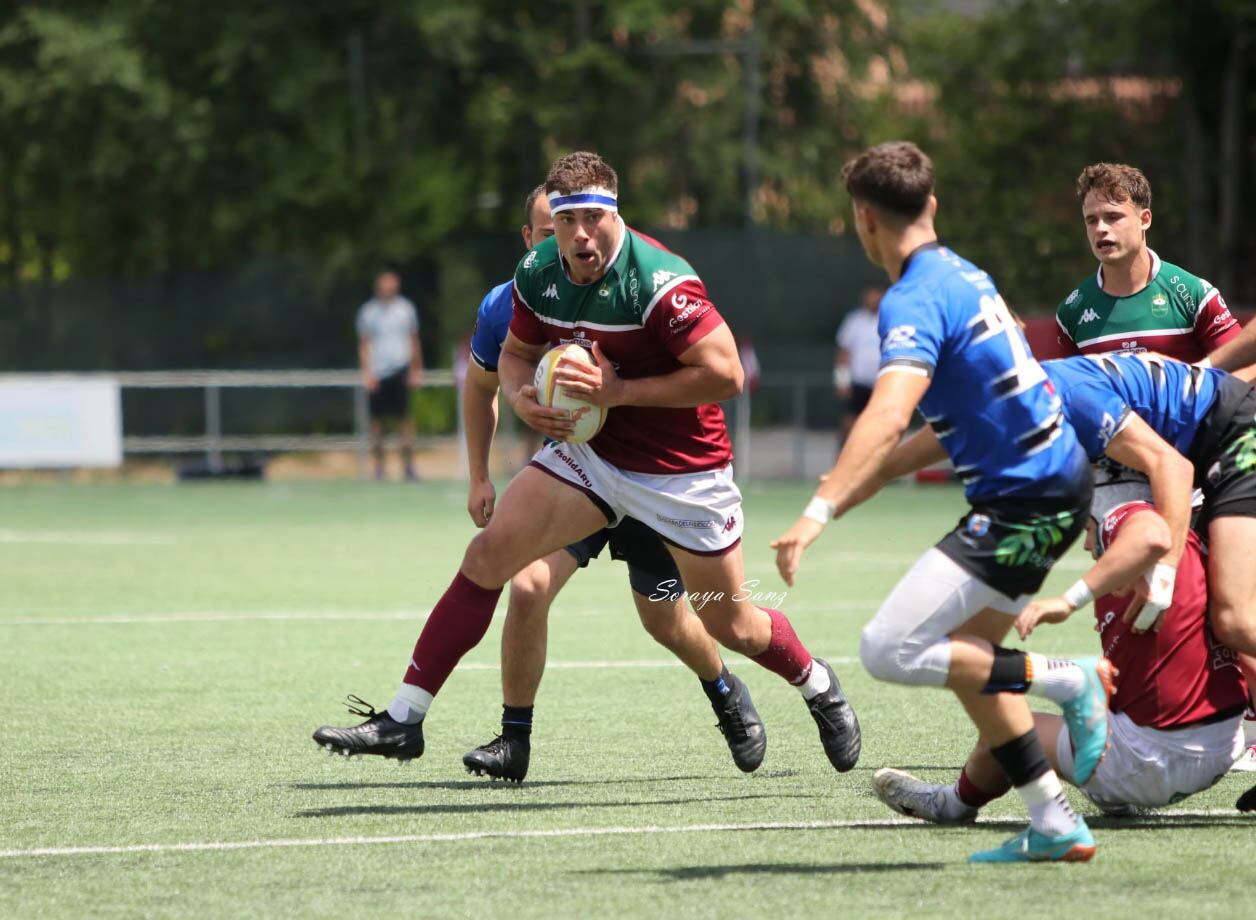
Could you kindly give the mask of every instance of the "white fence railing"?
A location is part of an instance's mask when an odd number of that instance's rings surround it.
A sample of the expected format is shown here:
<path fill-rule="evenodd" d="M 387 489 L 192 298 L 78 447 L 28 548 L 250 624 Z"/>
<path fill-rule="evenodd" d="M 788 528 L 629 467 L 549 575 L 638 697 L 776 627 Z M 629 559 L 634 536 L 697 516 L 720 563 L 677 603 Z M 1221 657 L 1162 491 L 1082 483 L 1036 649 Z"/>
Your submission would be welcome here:
<path fill-rule="evenodd" d="M 238 452 L 355 451 L 365 473 L 369 453 L 368 396 L 357 370 L 224 371 L 191 370 L 179 371 L 1 375 L 0 379 L 31 381 L 56 378 L 101 379 L 116 382 L 122 390 L 201 390 L 203 404 L 204 432 L 193 435 L 126 435 L 124 416 L 122 446 L 126 455 L 203 454 L 208 469 L 223 469 L 225 455 Z M 833 432 L 808 427 L 808 414 L 814 399 L 833 400 L 828 378 L 822 374 L 765 374 L 754 395 L 747 389 L 738 400 L 725 404 L 736 453 L 738 478 L 807 477 L 827 468 L 833 457 Z M 231 435 L 229 420 L 224 418 L 223 395 L 225 390 L 321 388 L 343 390 L 350 402 L 353 430 L 344 434 Z M 456 387 L 459 381 L 451 369 L 429 369 L 424 372 L 422 387 Z M 773 408 L 758 437 L 751 423 L 752 403 L 768 398 Z M 419 437 L 419 446 L 448 441 L 448 435 Z M 503 426 L 508 432 L 517 428 L 509 411 L 503 411 Z M 458 434 L 461 441 L 461 411 L 458 407 Z"/>

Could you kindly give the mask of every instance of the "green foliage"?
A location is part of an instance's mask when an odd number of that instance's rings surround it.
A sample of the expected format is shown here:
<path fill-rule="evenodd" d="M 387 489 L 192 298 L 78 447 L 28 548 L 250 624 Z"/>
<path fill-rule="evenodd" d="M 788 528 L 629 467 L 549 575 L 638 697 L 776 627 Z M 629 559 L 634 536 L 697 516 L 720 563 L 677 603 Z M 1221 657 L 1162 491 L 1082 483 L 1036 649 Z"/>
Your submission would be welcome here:
<path fill-rule="evenodd" d="M 749 210 L 760 225 L 819 234 L 845 230 L 848 206 L 838 178 L 842 162 L 866 144 L 904 136 L 922 141 L 937 159 L 945 237 L 994 272 L 1016 306 L 1049 308 L 1090 265 L 1070 189 L 1080 166 L 1104 157 L 1135 162 L 1149 172 L 1157 192 L 1156 242 L 1201 271 L 1246 263 L 1256 240 L 1235 230 L 1222 252 L 1203 216 L 1233 191 L 1250 203 L 1256 189 L 1226 185 L 1221 155 L 1225 67 L 1256 35 L 1256 2 L 1209 0 L 1187 5 L 1165 0 L 994 0 L 962 15 L 930 0 L 787 0 L 771 3 L 706 0 L 373 2 L 180 4 L 151 0 L 8 3 L 0 13 L 0 277 L 10 285 L 96 275 L 144 276 L 178 269 L 227 268 L 260 258 L 298 258 L 318 266 L 324 283 L 364 276 L 384 258 L 426 273 L 456 237 L 516 227 L 522 198 L 557 154 L 579 146 L 597 148 L 621 171 L 625 214 L 640 227 L 711 228 L 741 225 Z M 1118 100 L 1105 80 L 1113 75 L 1166 81 L 1144 104 Z M 1251 117 L 1239 123 L 1238 153 L 1250 162 Z M 1240 101 L 1250 115 L 1253 99 L 1238 81 Z"/>

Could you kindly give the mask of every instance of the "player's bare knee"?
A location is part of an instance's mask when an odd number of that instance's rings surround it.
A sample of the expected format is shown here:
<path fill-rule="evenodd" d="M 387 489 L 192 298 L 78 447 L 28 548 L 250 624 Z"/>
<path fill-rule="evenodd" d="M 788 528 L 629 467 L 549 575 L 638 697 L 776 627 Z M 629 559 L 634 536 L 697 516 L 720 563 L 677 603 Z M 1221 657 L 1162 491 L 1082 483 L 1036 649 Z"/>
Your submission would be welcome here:
<path fill-rule="evenodd" d="M 760 654 L 764 651 L 764 644 L 752 619 L 748 617 L 735 617 L 703 618 L 707 631 L 713 638 L 727 649 L 749 656 Z"/>
<path fill-rule="evenodd" d="M 641 616 L 642 624 L 651 637 L 665 648 L 672 649 L 680 646 L 683 636 L 683 618 L 685 611 L 683 607 L 678 609 L 677 605 L 661 602 L 655 602 L 656 608 Z"/>
<path fill-rule="evenodd" d="M 495 587 L 503 585 L 511 576 L 511 571 L 502 572 L 502 560 L 506 555 L 506 548 L 498 537 L 489 529 L 480 532 L 471 540 L 464 554 L 461 571 L 470 580 L 483 587 Z"/>

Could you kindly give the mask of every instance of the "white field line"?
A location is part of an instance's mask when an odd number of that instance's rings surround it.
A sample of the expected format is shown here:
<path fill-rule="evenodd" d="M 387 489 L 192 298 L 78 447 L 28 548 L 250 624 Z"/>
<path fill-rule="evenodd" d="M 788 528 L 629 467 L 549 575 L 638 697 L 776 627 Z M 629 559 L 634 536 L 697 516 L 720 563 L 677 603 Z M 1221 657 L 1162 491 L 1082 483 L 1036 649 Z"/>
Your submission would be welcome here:
<path fill-rule="evenodd" d="M 74 545 L 124 546 L 141 545 L 174 545 L 178 540 L 173 534 L 142 532 L 110 531 L 63 531 L 0 529 L 0 544 L 51 544 Z"/>
<path fill-rule="evenodd" d="M 50 847 L 0 850 L 0 859 L 64 856 L 248 850 L 253 849 L 383 845 L 422 843 L 448 843 L 488 839 L 578 838 L 587 837 L 722 832 L 753 832 L 757 831 L 855 829 L 918 825 L 924 826 L 924 822 L 909 818 L 883 818 L 822 821 L 627 826 L 581 827 L 541 830 L 498 830 L 404 835 L 313 838 L 286 838 L 240 841 L 215 841 L 97 846 Z M 1184 818 L 1236 817 L 1240 814 L 1231 809 L 1210 809 L 1191 811 L 1167 811 L 1159 814 L 1167 817 Z M 982 818 L 978 823 L 1006 823 L 1006 818 Z"/>

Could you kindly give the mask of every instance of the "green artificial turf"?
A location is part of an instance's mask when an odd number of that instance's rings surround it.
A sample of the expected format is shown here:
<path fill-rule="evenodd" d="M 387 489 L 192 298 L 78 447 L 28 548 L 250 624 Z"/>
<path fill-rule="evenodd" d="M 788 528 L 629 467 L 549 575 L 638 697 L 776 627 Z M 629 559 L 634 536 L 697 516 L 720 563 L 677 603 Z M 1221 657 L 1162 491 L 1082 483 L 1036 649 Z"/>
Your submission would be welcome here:
<path fill-rule="evenodd" d="M 953 779 L 973 739 L 963 714 L 945 693 L 873 683 L 856 661 L 859 630 L 900 575 L 961 514 L 962 495 L 949 487 L 895 487 L 829 529 L 805 558 L 800 580 L 783 604 L 805 643 L 834 662 L 864 727 L 863 761 L 847 776 L 831 771 L 797 691 L 733 654 L 729 665 L 748 682 L 768 729 L 769 751 L 760 772 L 746 777 L 734 769 L 697 681 L 640 630 L 622 565 L 601 559 L 574 579 L 552 610 L 548 671 L 537 704 L 532 769 L 522 788 L 465 775 L 460 755 L 495 735 L 499 716 L 498 622 L 441 694 L 427 720 L 427 755 L 411 765 L 324 756 L 308 738 L 320 722 L 352 722 L 338 701 L 353 692 L 382 707 L 399 679 L 424 614 L 448 584 L 472 529 L 458 484 L 210 484 L 39 486 L 0 490 L 0 659 L 5 733 L 0 813 L 0 917 L 615 916 L 941 916 L 1232 915 L 1255 876 L 1253 820 L 1229 809 L 1251 780 L 1240 774 L 1152 819 L 1104 820 L 1074 792 L 1073 802 L 1091 817 L 1100 853 L 1090 865 L 969 867 L 965 858 L 1020 829 L 1024 811 L 1013 795 L 992 805 L 976 828 L 942 829 L 898 818 L 873 798 L 872 770 L 889 763 L 937 780 Z M 753 486 L 746 491 L 746 571 L 765 591 L 782 591 L 767 543 L 795 518 L 811 489 L 805 485 Z M 1080 617 L 1034 635 L 1034 648 L 1078 654 L 1098 649 L 1091 619 Z M 1087 564 L 1077 547 L 1047 585 L 1063 589 Z M 143 846 L 150 850 L 32 855 L 33 849 Z M 258 842 L 240 849 L 177 848 Z"/>

